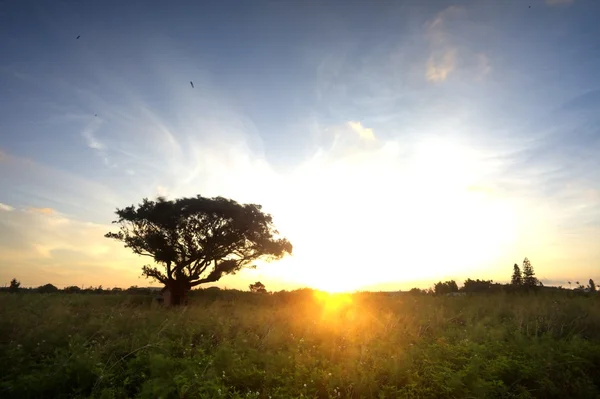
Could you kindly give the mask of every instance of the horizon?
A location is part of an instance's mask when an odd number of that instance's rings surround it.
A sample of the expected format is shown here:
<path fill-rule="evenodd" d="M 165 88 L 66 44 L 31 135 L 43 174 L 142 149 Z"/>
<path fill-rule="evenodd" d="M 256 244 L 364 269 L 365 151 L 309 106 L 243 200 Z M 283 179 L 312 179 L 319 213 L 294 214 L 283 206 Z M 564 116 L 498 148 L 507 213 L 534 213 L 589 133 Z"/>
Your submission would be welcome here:
<path fill-rule="evenodd" d="M 600 77 L 600 29 L 594 17 L 600 14 L 600 2 L 592 0 L 458 1 L 349 3 L 308 1 L 301 3 L 258 1 L 231 9 L 225 4 L 143 2 L 94 4 L 34 0 L 0 4 L 0 180 L 0 281 L 16 278 L 26 286 L 149 286 L 152 282 L 140 276 L 145 260 L 103 235 L 114 229 L 115 209 L 158 197 L 221 196 L 243 203 L 260 204 L 294 248 L 291 256 L 228 276 L 211 285 L 246 290 L 249 284 L 261 280 L 270 291 L 310 288 L 335 292 L 431 287 L 436 281 L 475 279 L 510 281 L 513 265 L 529 258 L 540 281 L 555 286 L 600 279 Z"/>

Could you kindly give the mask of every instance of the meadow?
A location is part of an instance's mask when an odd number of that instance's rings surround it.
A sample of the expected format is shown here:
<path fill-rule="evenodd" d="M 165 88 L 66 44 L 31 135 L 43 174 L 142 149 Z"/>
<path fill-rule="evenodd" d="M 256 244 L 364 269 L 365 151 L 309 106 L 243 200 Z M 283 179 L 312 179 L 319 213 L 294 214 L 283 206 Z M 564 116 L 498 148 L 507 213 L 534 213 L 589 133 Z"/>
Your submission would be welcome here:
<path fill-rule="evenodd" d="M 332 295 L 305 290 L 270 294 L 205 290 L 192 295 L 189 306 L 170 309 L 159 307 L 149 296 L 76 294 L 0 294 L 0 398 L 425 398 L 600 398 L 600 297 L 566 294 L 495 294 L 454 297 L 404 294 L 366 293 Z"/>

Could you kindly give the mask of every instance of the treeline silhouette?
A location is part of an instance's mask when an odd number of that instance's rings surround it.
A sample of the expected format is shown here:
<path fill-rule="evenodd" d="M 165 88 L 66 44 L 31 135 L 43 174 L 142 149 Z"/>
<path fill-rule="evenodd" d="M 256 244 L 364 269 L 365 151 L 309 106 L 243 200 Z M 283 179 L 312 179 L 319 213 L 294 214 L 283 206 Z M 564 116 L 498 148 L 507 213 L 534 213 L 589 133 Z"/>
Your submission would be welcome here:
<path fill-rule="evenodd" d="M 440 281 L 434 284 L 433 288 L 425 289 L 413 288 L 409 292 L 413 294 L 430 295 L 452 295 L 464 293 L 497 293 L 501 292 L 512 293 L 533 292 L 566 291 L 578 293 L 591 294 L 597 293 L 597 287 L 593 279 L 589 279 L 588 286 L 581 285 L 577 280 L 576 284 L 576 288 L 567 290 L 560 286 L 557 287 L 551 286 L 546 287 L 535 275 L 535 271 L 528 258 L 524 258 L 522 270 L 517 263 L 514 264 L 510 283 L 504 284 L 496 283 L 492 280 L 473 280 L 469 278 L 464 281 L 463 285 L 460 289 L 455 280 L 449 280 L 444 282 Z M 567 283 L 571 286 L 571 281 Z"/>
<path fill-rule="evenodd" d="M 593 279 L 589 279 L 587 287 L 576 281 L 575 289 L 571 289 L 571 284 L 569 280 L 569 289 L 558 286 L 545 286 L 537 278 L 529 258 L 524 258 L 522 270 L 518 264 L 514 264 L 510 283 L 503 284 L 488 280 L 467 278 L 460 289 L 455 280 L 440 281 L 434 284 L 432 288 L 427 289 L 413 288 L 405 293 L 416 295 L 457 295 L 479 293 L 477 294 L 539 292 L 563 291 L 584 294 L 598 294 L 598 289 Z M 117 287 L 113 288 L 93 287 L 82 288 L 77 286 L 70 286 L 60 289 L 52 284 L 47 284 L 34 288 L 23 288 L 17 279 L 13 278 L 8 287 L 0 287 L 0 292 L 24 292 L 48 294 L 53 293 L 78 294 L 106 294 L 159 295 L 162 288 L 132 286 L 126 289 Z M 284 295 L 288 293 L 311 292 L 316 290 L 306 288 L 290 291 L 268 292 L 264 284 L 258 281 L 249 285 L 249 293 L 275 294 Z M 216 287 L 191 290 L 191 295 L 218 295 L 222 290 Z M 231 292 L 246 292 L 239 290 L 225 290 Z"/>

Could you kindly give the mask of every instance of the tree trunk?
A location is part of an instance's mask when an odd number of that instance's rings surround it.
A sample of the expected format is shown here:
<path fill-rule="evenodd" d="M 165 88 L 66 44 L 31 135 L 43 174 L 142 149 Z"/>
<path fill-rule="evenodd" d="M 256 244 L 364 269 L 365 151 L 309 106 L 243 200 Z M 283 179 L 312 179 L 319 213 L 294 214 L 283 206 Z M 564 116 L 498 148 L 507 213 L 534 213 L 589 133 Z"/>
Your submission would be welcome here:
<path fill-rule="evenodd" d="M 189 290 L 189 283 L 175 280 L 170 280 L 166 286 L 168 293 L 163 304 L 168 307 L 175 306 L 179 306 L 187 304 L 187 293 Z"/>

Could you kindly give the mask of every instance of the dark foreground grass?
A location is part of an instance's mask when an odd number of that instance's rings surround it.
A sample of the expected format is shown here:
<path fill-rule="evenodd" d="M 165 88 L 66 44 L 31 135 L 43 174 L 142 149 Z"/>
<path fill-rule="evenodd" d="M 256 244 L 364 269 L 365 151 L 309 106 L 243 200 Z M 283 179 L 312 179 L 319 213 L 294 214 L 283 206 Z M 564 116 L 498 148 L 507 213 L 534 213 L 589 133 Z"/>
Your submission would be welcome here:
<path fill-rule="evenodd" d="M 600 398 L 600 302 L 598 297 L 569 297 L 565 295 L 505 295 L 454 297 L 397 296 L 358 294 L 352 296 L 316 297 L 309 292 L 268 295 L 224 292 L 216 295 L 198 295 L 187 308 L 168 310 L 151 304 L 149 298 L 129 296 L 10 294 L 0 295 L 0 398 L 61 398 L 74 397 L 117 398 L 295 398 L 300 397 L 327 398 Z"/>

